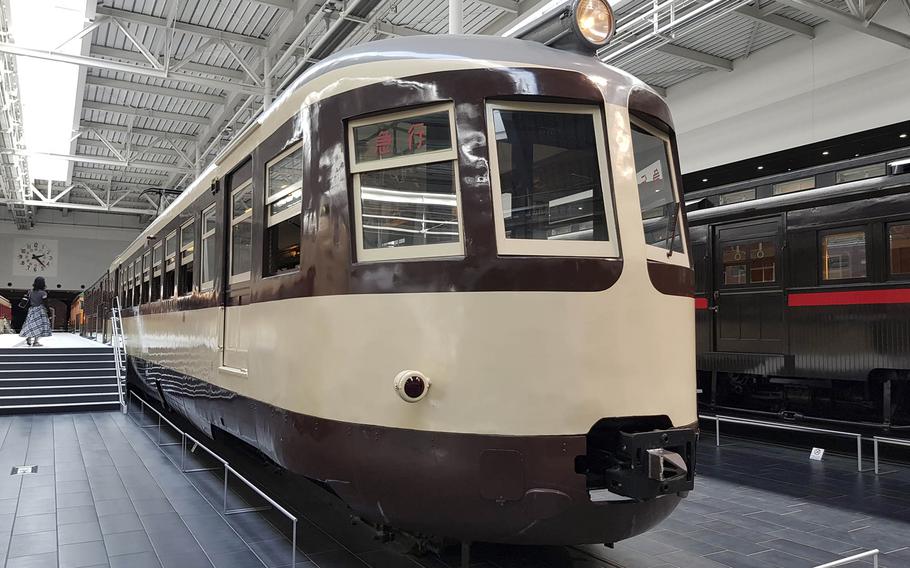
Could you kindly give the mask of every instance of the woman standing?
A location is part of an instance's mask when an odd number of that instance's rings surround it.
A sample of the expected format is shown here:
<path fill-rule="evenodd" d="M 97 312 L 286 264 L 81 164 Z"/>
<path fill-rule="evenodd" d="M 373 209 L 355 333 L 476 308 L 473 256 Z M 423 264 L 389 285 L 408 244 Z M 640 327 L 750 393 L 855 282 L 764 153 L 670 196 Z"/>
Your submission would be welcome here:
<path fill-rule="evenodd" d="M 27 317 L 20 333 L 20 337 L 26 337 L 29 346 L 41 346 L 38 339 L 40 337 L 51 337 L 51 327 L 46 308 L 46 302 L 48 295 L 45 290 L 46 286 L 44 277 L 36 277 L 33 284 L 33 289 L 26 294 L 28 308 Z"/>

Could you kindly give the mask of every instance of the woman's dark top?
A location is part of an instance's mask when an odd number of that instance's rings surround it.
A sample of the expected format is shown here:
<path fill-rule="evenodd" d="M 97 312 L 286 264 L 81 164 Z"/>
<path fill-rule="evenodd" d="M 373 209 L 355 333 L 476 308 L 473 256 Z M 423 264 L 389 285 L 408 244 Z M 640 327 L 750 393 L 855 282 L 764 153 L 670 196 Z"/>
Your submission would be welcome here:
<path fill-rule="evenodd" d="M 29 307 L 33 307 L 42 306 L 44 302 L 48 295 L 46 291 L 42 290 L 30 290 L 28 293 Z"/>

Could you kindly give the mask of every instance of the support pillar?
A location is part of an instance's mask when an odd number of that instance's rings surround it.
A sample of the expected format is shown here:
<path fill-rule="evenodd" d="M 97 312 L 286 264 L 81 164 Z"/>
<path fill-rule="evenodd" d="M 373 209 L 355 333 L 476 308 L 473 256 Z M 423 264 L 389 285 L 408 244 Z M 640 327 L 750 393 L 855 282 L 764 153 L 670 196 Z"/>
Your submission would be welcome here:
<path fill-rule="evenodd" d="M 449 25 L 448 34 L 463 34 L 463 0 L 449 0 Z"/>

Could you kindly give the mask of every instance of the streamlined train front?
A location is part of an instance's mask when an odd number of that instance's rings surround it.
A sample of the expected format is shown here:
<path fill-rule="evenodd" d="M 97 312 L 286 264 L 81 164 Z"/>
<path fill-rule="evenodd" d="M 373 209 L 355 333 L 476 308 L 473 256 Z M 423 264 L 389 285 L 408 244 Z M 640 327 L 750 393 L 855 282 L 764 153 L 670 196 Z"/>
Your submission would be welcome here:
<path fill-rule="evenodd" d="M 323 483 L 367 521 L 419 533 L 480 541 L 545 544 L 610 543 L 641 533 L 667 517 L 693 484 L 696 432 L 693 287 L 671 119 L 666 105 L 647 85 L 591 56 L 612 35 L 613 15 L 601 0 L 580 0 L 525 36 L 553 35 L 552 46 L 575 41 L 576 54 L 528 41 L 487 37 L 431 36 L 385 40 L 343 51 L 312 68 L 118 259 L 123 300 L 132 306 L 124 322 L 135 380 L 207 431 L 220 430 L 252 444 L 285 468 Z M 158 269 L 131 269 L 156 258 L 150 248 L 179 235 L 172 263 L 164 250 L 164 292 L 132 293 L 141 273 L 154 284 Z"/>

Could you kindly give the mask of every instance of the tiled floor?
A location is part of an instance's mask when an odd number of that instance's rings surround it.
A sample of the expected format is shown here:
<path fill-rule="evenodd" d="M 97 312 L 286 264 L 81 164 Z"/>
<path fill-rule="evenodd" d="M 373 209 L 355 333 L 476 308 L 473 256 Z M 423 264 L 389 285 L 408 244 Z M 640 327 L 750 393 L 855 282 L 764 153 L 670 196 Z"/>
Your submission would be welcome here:
<path fill-rule="evenodd" d="M 0 553 L 9 568 L 56 566 L 73 567 L 277 568 L 291 565 L 286 519 L 274 511 L 220 515 L 223 481 L 213 472 L 182 473 L 163 452 L 179 463 L 182 446 L 156 446 L 156 428 L 142 429 L 130 418 L 116 412 L 0 417 Z M 613 551 L 602 546 L 562 547 L 529 547 L 475 545 L 472 566 L 490 568 L 655 568 L 752 567 L 806 568 L 874 546 L 883 550 L 882 567 L 910 567 L 910 467 L 886 476 L 856 473 L 853 459 L 828 456 L 823 463 L 809 462 L 807 452 L 743 442 L 715 449 L 708 437 L 700 446 L 697 489 L 665 523 L 649 533 L 618 544 Z M 458 566 L 458 551 L 417 557 L 402 553 L 407 546 L 400 540 L 382 544 L 364 524 L 352 523 L 345 507 L 312 484 L 302 484 L 247 457 L 242 468 L 259 483 L 275 490 L 292 487 L 287 499 L 300 518 L 298 568 L 442 568 Z M 259 503 L 233 484 L 228 494 L 229 508 Z M 19 476 L 6 475 L 13 465 L 39 465 L 38 474 Z M 189 468 L 205 461 L 192 457 L 186 461 Z M 233 464 L 244 461 L 237 455 L 228 456 Z M 165 431 L 162 442 L 173 441 Z"/>

